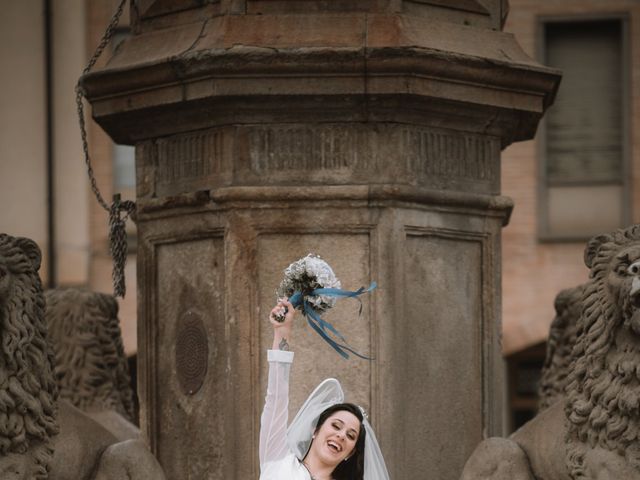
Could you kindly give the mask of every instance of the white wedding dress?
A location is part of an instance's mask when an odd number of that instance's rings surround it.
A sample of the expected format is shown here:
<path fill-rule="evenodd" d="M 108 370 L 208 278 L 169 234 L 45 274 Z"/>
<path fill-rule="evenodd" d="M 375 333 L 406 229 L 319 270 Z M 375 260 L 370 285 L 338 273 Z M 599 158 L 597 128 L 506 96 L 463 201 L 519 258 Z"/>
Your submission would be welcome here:
<path fill-rule="evenodd" d="M 288 351 L 268 350 L 269 374 L 264 408 L 261 419 L 261 424 L 259 454 L 261 471 L 260 480 L 311 480 L 311 476 L 302 461 L 308 450 L 311 443 L 311 436 L 320 414 L 327 408 L 338 403 L 344 403 L 344 394 L 338 381 L 334 379 L 327 379 L 318 386 L 305 402 L 288 428 L 289 374 L 295 353 Z M 363 423 L 366 432 L 365 443 L 364 480 L 390 480 L 374 431 L 366 418 Z"/>
<path fill-rule="evenodd" d="M 261 419 L 260 442 L 260 463 L 261 471 L 260 480 L 311 480 L 310 474 L 302 463 L 288 447 L 287 434 L 289 391 L 289 373 L 294 353 L 289 351 L 268 350 L 269 372 L 265 404 Z"/>

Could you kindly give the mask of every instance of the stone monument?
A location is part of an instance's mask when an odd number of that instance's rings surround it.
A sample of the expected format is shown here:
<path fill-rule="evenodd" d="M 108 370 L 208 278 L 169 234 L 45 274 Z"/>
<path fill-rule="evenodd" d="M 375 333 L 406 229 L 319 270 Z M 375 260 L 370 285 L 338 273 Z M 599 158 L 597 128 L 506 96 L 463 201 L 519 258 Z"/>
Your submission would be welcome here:
<path fill-rule="evenodd" d="M 118 316 L 118 305 L 116 299 L 110 295 L 77 288 L 60 288 L 45 291 L 48 338 L 53 348 L 55 363 L 54 372 L 59 391 L 59 397 L 68 401 L 102 425 L 120 440 L 138 438 L 140 432 L 133 423 L 135 414 L 129 369 L 124 349 Z"/>
<path fill-rule="evenodd" d="M 468 461 L 462 476 L 463 480 L 551 479 L 566 480 L 594 480 L 606 478 L 640 480 L 640 412 L 639 408 L 640 388 L 638 361 L 640 353 L 640 225 L 635 225 L 626 229 L 595 237 L 589 242 L 585 251 L 585 262 L 591 273 L 591 282 L 579 287 L 581 308 L 563 396 L 507 439 L 492 438 L 482 443 Z"/>
<path fill-rule="evenodd" d="M 558 87 L 560 74 L 527 58 L 512 36 L 500 31 L 508 8 L 505 0 L 207 0 L 137 0 L 131 10 L 133 30 L 105 67 L 82 79 L 95 119 L 117 142 L 136 145 L 138 225 L 139 382 L 141 399 L 141 428 L 171 479 L 256 479 L 259 415 L 263 402 L 270 327 L 267 320 L 284 267 L 311 252 L 321 255 L 334 269 L 346 289 L 377 281 L 381 288 L 364 300 L 362 315 L 345 301 L 327 316 L 358 350 L 374 357 L 375 361 L 342 360 L 298 322 L 291 408 L 295 409 L 322 377 L 339 376 L 350 400 L 368 408 L 393 478 L 457 479 L 468 456 L 484 436 L 502 434 L 503 387 L 500 328 L 500 231 L 510 215 L 512 201 L 500 195 L 500 150 L 514 141 L 530 139 Z"/>

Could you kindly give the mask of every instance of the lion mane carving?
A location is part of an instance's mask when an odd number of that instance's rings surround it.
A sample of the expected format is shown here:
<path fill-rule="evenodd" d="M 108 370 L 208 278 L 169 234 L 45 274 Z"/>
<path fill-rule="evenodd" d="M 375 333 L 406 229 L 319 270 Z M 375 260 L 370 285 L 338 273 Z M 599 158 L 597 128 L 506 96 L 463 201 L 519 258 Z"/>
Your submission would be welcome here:
<path fill-rule="evenodd" d="M 554 306 L 556 313 L 550 327 L 545 361 L 541 374 L 540 384 L 538 389 L 539 401 L 539 411 L 546 409 L 563 396 L 568 379 L 572 357 L 572 351 L 575 345 L 577 336 L 579 319 L 581 312 L 583 291 L 586 285 L 579 286 L 562 290 L 555 298 Z"/>
<path fill-rule="evenodd" d="M 94 409 L 112 409 L 131 421 L 134 417 L 133 393 L 130 384 L 130 377 L 122 340 L 118 317 L 118 304 L 113 296 L 75 288 L 49 290 L 45 292 L 47 325 L 49 338 L 55 353 L 55 372 L 60 396 L 82 410 L 87 411 Z"/>
<path fill-rule="evenodd" d="M 592 282 L 586 286 L 583 297 L 583 313 L 580 320 L 581 333 L 578 337 L 573 352 L 574 361 L 568 377 L 565 410 L 568 422 L 568 464 L 572 478 L 584 478 L 589 450 L 594 447 L 623 455 L 639 476 L 640 474 L 640 354 L 640 226 L 635 226 L 596 237 L 588 243 L 585 253 L 585 263 L 591 270 Z"/>
<path fill-rule="evenodd" d="M 45 320 L 45 302 L 38 274 L 41 255 L 38 247 L 32 240 L 0 234 L 0 477 L 21 480 L 114 480 L 124 478 L 135 480 L 161 480 L 165 477 L 157 461 L 140 440 L 119 441 L 109 431 L 64 400 L 59 398 L 53 370 L 53 354 L 48 342 Z"/>
<path fill-rule="evenodd" d="M 34 479 L 48 479 L 49 465 L 53 456 L 52 439 L 59 431 L 57 420 L 57 389 L 51 369 L 52 354 L 46 339 L 46 328 L 43 319 L 45 305 L 42 296 L 37 294 L 41 289 L 40 279 L 37 273 L 40 265 L 40 251 L 35 243 L 25 238 L 15 238 L 0 233 L 0 292 L 0 330 L 2 335 L 0 345 L 0 455 L 14 453 L 23 454 L 29 450 L 35 462 Z"/>
<path fill-rule="evenodd" d="M 118 304 L 113 296 L 77 288 L 51 289 L 45 292 L 48 335 L 55 354 L 55 373 L 60 397 L 87 413 L 121 439 L 138 437 L 139 432 L 131 422 L 135 420 L 133 397 L 127 361 L 124 350 L 118 316 Z"/>
<path fill-rule="evenodd" d="M 590 281 L 582 287 L 581 308 L 564 396 L 514 433 L 509 439 L 490 439 L 483 441 L 469 459 L 462 474 L 462 480 L 478 479 L 489 480 L 524 479 L 593 480 L 605 478 L 640 480 L 640 224 L 596 237 L 589 241 L 585 250 L 585 262 L 590 271 Z"/>

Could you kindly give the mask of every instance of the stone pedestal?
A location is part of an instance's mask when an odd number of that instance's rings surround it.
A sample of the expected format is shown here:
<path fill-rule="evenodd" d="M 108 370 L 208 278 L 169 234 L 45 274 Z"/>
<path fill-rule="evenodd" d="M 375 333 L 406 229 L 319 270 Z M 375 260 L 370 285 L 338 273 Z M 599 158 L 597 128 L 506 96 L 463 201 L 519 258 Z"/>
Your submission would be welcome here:
<path fill-rule="evenodd" d="M 501 434 L 503 384 L 500 345 L 500 231 L 511 211 L 511 200 L 500 196 L 500 150 L 511 142 L 531 138 L 558 85 L 559 75 L 527 58 L 510 35 L 500 32 L 506 1 L 400 1 L 223 0 L 219 1 L 138 0 L 133 6 L 134 32 L 105 67 L 84 80 L 95 118 L 117 142 L 136 144 L 139 253 L 139 373 L 143 428 L 170 479 L 258 479 L 257 445 L 271 331 L 267 317 L 285 266 L 312 251 L 330 262 L 345 287 L 354 289 L 375 280 L 381 288 L 364 298 L 361 317 L 356 304 L 342 301 L 327 315 L 359 351 L 372 353 L 375 361 L 342 360 L 300 320 L 295 329 L 292 412 L 324 376 L 340 378 L 351 400 L 368 408 L 393 478 L 457 479 L 469 454 L 484 436 Z"/>

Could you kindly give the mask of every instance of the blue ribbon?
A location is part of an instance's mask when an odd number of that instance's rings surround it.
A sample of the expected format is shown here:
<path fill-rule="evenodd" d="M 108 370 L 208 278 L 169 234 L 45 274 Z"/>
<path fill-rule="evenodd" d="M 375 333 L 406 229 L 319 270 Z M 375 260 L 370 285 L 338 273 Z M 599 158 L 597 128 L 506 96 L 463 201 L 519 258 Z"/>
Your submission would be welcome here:
<path fill-rule="evenodd" d="M 363 306 L 361 301 L 358 297 L 363 294 L 371 291 L 377 287 L 376 282 L 372 282 L 368 288 L 362 287 L 355 291 L 351 291 L 334 288 L 318 288 L 305 295 L 301 292 L 295 292 L 289 299 L 294 308 L 300 309 L 304 314 L 308 323 L 320 336 L 324 340 L 338 353 L 345 359 L 349 358 L 349 352 L 359 357 L 368 360 L 372 359 L 359 353 L 349 346 L 343 335 L 330 323 L 321 318 L 319 314 L 312 309 L 305 297 L 310 296 L 324 295 L 330 297 L 345 298 L 355 298 L 360 302 L 359 315 L 361 314 Z M 333 334 L 342 344 L 333 339 L 329 334 Z"/>

